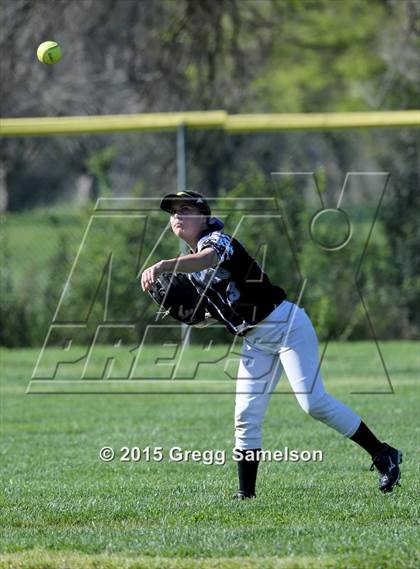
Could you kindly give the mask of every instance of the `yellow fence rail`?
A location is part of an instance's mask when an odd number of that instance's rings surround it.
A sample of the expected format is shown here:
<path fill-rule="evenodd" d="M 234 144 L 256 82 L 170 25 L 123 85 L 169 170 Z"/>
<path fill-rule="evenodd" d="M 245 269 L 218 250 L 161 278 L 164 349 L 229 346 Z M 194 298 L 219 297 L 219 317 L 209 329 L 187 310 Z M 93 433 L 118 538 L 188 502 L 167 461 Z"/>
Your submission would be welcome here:
<path fill-rule="evenodd" d="M 289 130 L 319 130 L 384 127 L 420 127 L 420 110 L 399 111 L 330 113 L 272 114 L 244 114 L 230 115 L 224 111 L 214 111 L 120 115 L 75 116 L 61 117 L 7 118 L 0 119 L 0 136 L 32 136 L 89 134 L 128 131 L 172 131 L 183 125 L 188 128 L 205 129 L 223 129 L 229 133 L 262 132 Z"/>

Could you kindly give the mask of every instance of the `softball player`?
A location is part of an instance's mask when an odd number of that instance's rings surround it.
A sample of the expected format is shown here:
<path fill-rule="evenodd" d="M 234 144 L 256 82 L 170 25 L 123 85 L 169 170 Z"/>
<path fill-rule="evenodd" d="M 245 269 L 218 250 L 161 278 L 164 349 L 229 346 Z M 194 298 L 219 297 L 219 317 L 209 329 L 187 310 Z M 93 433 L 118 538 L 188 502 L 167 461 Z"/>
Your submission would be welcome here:
<path fill-rule="evenodd" d="M 233 496 L 238 499 L 255 497 L 256 478 L 262 441 L 262 426 L 269 399 L 284 369 L 294 393 L 302 409 L 313 418 L 326 424 L 365 449 L 372 457 L 371 471 L 375 466 L 379 474 L 379 490 L 390 493 L 401 478 L 399 465 L 402 461 L 402 452 L 379 440 L 355 412 L 325 391 L 320 369 L 317 336 L 305 309 L 287 300 L 285 290 L 271 283 L 267 275 L 239 241 L 222 231 L 224 224 L 220 219 L 212 217 L 208 202 L 198 193 L 189 191 L 166 195 L 161 202 L 161 209 L 169 213 L 172 231 L 190 247 L 190 254 L 159 262 L 145 270 L 141 276 L 141 285 L 144 292 L 149 289 L 161 273 L 175 272 L 186 273 L 196 290 L 205 298 L 207 310 L 214 319 L 223 323 L 231 334 L 243 337 L 241 355 L 236 384 L 235 419 L 235 454 L 243 457 L 238 462 L 239 489 Z"/>

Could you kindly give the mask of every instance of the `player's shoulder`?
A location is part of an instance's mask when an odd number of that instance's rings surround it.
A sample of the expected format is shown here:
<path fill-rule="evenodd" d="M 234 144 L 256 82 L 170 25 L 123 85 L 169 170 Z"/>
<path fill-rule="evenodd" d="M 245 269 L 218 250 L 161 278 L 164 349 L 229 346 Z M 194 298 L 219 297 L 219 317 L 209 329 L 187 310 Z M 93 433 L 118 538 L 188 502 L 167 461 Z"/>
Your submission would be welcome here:
<path fill-rule="evenodd" d="M 210 246 L 214 248 L 220 257 L 227 259 L 233 255 L 234 251 L 234 240 L 231 235 L 227 234 L 220 230 L 211 231 L 200 238 L 197 244 L 197 251 L 200 251 L 204 248 Z"/>
<path fill-rule="evenodd" d="M 221 230 L 216 230 L 207 233 L 200 238 L 197 245 L 208 242 L 227 242 L 232 240 L 232 236 L 226 233 Z"/>

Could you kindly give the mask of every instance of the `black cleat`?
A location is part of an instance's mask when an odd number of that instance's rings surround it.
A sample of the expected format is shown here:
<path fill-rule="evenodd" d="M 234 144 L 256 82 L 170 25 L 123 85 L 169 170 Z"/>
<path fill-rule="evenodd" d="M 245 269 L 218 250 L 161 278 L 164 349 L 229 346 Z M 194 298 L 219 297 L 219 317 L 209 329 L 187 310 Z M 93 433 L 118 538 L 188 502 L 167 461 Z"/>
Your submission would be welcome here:
<path fill-rule="evenodd" d="M 400 450 L 396 449 L 385 443 L 384 444 L 384 449 L 372 457 L 373 462 L 369 470 L 373 471 L 375 466 L 379 473 L 379 489 L 384 493 L 392 492 L 395 485 L 399 485 L 400 475 L 400 471 L 399 464 L 402 463 L 402 453 Z"/>
<path fill-rule="evenodd" d="M 234 499 L 237 500 L 242 500 L 247 499 L 254 498 L 257 496 L 254 494 L 249 494 L 245 492 L 241 491 L 237 491 L 233 496 Z"/>

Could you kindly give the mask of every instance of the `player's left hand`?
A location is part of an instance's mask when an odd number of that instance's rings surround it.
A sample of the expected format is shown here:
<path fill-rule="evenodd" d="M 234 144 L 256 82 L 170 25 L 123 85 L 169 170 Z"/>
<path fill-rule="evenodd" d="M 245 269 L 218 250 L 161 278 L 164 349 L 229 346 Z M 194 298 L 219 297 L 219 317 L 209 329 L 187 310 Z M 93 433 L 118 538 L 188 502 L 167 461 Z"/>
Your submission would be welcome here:
<path fill-rule="evenodd" d="M 159 275 L 163 272 L 162 261 L 160 261 L 153 265 L 142 272 L 141 277 L 141 284 L 143 291 L 148 291 L 153 284 L 156 280 Z"/>

